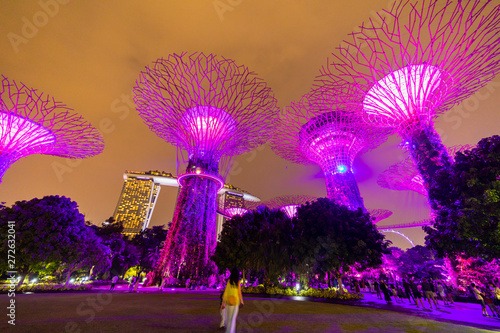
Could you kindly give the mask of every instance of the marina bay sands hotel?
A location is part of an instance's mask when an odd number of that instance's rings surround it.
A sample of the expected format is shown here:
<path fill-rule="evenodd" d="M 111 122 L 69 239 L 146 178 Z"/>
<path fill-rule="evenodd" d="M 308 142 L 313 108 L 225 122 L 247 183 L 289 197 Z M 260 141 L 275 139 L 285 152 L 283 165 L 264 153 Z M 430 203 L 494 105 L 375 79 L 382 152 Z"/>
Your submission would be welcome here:
<path fill-rule="evenodd" d="M 160 190 L 162 186 L 166 186 L 179 188 L 179 184 L 177 178 L 169 173 L 157 171 L 140 172 L 132 171 L 126 171 L 123 176 L 124 180 L 124 184 L 113 216 L 116 222 L 122 222 L 124 226 L 123 234 L 128 235 L 134 235 L 147 228 L 151 219 Z M 236 187 L 226 184 L 218 193 L 217 235 L 222 229 L 224 219 L 228 217 L 225 213 L 232 210 L 245 209 L 245 201 L 259 202 L 260 199 Z"/>

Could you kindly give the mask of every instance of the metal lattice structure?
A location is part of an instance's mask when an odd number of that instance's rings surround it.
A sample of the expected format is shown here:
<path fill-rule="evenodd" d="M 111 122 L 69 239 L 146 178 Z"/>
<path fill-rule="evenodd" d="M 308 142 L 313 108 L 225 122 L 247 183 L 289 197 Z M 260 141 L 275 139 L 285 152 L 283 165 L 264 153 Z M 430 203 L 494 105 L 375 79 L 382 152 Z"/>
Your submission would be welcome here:
<path fill-rule="evenodd" d="M 276 100 L 267 84 L 245 67 L 238 65 L 231 60 L 201 53 L 173 55 L 157 60 L 142 73 L 134 90 L 137 107 L 140 115 L 148 126 L 160 137 L 188 153 L 188 162 L 186 173 L 179 176 L 179 182 L 182 187 L 179 194 L 174 216 L 163 251 L 155 272 L 157 277 L 162 274 L 173 277 L 199 277 L 209 275 L 216 270 L 214 263 L 209 259 L 215 250 L 216 242 L 216 200 L 217 192 L 223 185 L 223 178 L 219 174 L 219 165 L 223 157 L 232 157 L 250 150 L 266 142 L 272 133 L 277 116 Z"/>
<path fill-rule="evenodd" d="M 464 0 L 460 1 L 444 0 L 424 0 L 416 2 L 404 1 L 395 2 L 391 10 L 380 12 L 378 20 L 362 25 L 359 32 L 352 33 L 350 38 L 342 44 L 318 76 L 318 84 L 324 89 L 349 91 L 350 99 L 359 109 L 366 121 L 373 125 L 395 129 L 409 146 L 410 152 L 426 185 L 435 172 L 451 163 L 449 157 L 433 127 L 434 118 L 469 96 L 482 87 L 500 71 L 500 4 L 487 0 Z"/>
<path fill-rule="evenodd" d="M 305 195 L 287 195 L 275 197 L 264 202 L 258 204 L 264 205 L 272 209 L 279 209 L 286 213 L 289 218 L 293 218 L 297 213 L 297 208 L 300 206 L 305 204 L 308 202 L 316 201 L 317 197 Z M 256 204 L 253 205 L 256 206 Z"/>
<path fill-rule="evenodd" d="M 389 217 L 393 214 L 393 212 L 385 209 L 368 209 L 368 211 L 370 215 L 373 219 L 373 223 L 375 224 L 382 220 L 383 220 Z"/>
<path fill-rule="evenodd" d="M 391 166 L 378 177 L 377 184 L 384 188 L 395 190 L 407 190 L 414 191 L 425 196 L 428 194 L 422 177 L 419 172 L 415 163 L 409 155 L 405 159 Z M 472 149 L 472 146 L 466 145 L 458 145 L 448 148 L 447 150 L 451 158 L 453 159 L 456 153 L 466 150 Z"/>
<path fill-rule="evenodd" d="M 360 152 L 369 150 L 376 147 L 386 140 L 388 134 L 387 130 L 373 127 L 366 124 L 348 106 L 343 97 L 330 92 L 325 91 L 321 94 L 310 94 L 303 97 L 299 102 L 293 103 L 285 109 L 285 114 L 281 117 L 277 132 L 271 142 L 272 150 L 281 157 L 296 163 L 305 164 L 318 164 L 324 172 L 328 197 L 352 209 L 360 208 L 365 209 L 352 169 L 354 159 Z"/>
<path fill-rule="evenodd" d="M 387 225 L 381 226 L 381 228 L 388 229 L 400 229 L 407 228 L 420 227 L 427 226 L 432 224 L 433 220 L 432 218 L 428 219 L 424 219 L 424 220 L 407 223 L 391 225 Z"/>
<path fill-rule="evenodd" d="M 96 155 L 102 152 L 104 145 L 102 137 L 97 129 L 93 127 L 79 115 L 65 105 L 57 101 L 48 95 L 40 92 L 2 76 L 0 99 L 0 183 L 6 170 L 16 161 L 22 157 L 34 154 L 44 154 L 70 158 L 84 158 Z"/>

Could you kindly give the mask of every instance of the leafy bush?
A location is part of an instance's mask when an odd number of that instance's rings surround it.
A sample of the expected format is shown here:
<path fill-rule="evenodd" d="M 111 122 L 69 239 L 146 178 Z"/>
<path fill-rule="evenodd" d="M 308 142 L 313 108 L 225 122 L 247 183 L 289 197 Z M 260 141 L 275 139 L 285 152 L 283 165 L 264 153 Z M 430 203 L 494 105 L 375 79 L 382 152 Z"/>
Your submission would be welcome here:
<path fill-rule="evenodd" d="M 331 299 L 346 301 L 356 301 L 360 300 L 365 296 L 360 293 L 349 293 L 344 288 L 344 293 L 338 293 L 336 288 L 328 288 L 324 289 L 312 288 L 298 292 L 294 289 L 286 288 L 285 289 L 279 286 L 269 287 L 266 290 L 262 285 L 257 287 L 242 287 L 242 293 L 251 294 L 264 294 L 275 295 L 296 296 L 300 296 L 320 298 Z"/>

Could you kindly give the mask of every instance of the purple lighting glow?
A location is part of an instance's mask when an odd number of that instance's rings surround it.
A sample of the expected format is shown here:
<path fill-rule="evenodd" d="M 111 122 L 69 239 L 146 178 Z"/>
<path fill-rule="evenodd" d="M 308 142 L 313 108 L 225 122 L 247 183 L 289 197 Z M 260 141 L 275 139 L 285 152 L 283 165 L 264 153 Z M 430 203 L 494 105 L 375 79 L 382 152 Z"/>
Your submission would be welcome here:
<path fill-rule="evenodd" d="M 359 32 L 352 33 L 350 38 L 343 43 L 321 71 L 321 75 L 317 79 L 317 85 L 323 89 L 342 92 L 367 122 L 375 126 L 391 128 L 397 131 L 406 143 L 426 189 L 435 172 L 450 165 L 451 161 L 438 135 L 433 127 L 433 119 L 469 96 L 482 87 L 500 71 L 500 44 L 498 36 L 500 27 L 500 3 L 488 0 L 472 0 L 452 1 L 428 0 L 414 3 L 409 1 L 395 2 L 391 10 L 378 12 L 379 18 L 362 25 Z"/>
<path fill-rule="evenodd" d="M 432 105 L 427 105 L 433 102 L 439 87 L 442 82 L 440 72 L 436 67 L 427 65 L 412 65 L 392 72 L 377 82 L 367 93 L 363 101 L 363 109 L 367 115 L 376 117 L 373 123 L 378 124 L 379 117 L 384 119 L 384 123 L 392 127 L 399 127 L 404 131 L 408 126 L 407 122 L 414 123 L 419 123 L 422 119 L 422 112 L 419 110 L 433 110 Z M 432 114 L 423 114 L 427 123 L 432 119 Z"/>
<path fill-rule="evenodd" d="M 0 182 L 9 166 L 20 158 L 32 154 L 45 154 L 71 158 L 84 158 L 99 154 L 104 148 L 102 137 L 98 131 L 69 108 L 52 98 L 22 84 L 10 81 L 2 75 L 2 85 L 0 95 Z"/>
<path fill-rule="evenodd" d="M 266 142 L 271 135 L 276 119 L 277 113 L 276 101 L 269 87 L 246 67 L 237 65 L 234 61 L 220 57 L 198 53 L 191 54 L 169 55 L 167 59 L 159 59 L 142 72 L 135 89 L 135 100 L 140 115 L 144 121 L 158 136 L 175 145 L 182 151 L 187 152 L 188 160 L 186 171 L 177 178 L 181 186 L 173 218 L 162 253 L 155 270 L 155 277 L 166 276 L 180 278 L 205 278 L 216 272 L 216 266 L 210 259 L 214 252 L 216 244 L 216 227 L 217 193 L 224 185 L 225 177 L 219 175 L 220 164 L 225 158 L 231 160 L 233 156 L 249 151 Z"/>
<path fill-rule="evenodd" d="M 408 155 L 406 158 L 396 164 L 391 166 L 378 177 L 377 184 L 384 188 L 395 190 L 407 190 L 414 191 L 427 197 L 427 190 L 424 181 L 417 168 L 414 161 Z M 473 147 L 469 145 L 457 145 L 448 148 L 447 150 L 452 159 L 453 159 L 456 153 L 471 149 Z"/>
<path fill-rule="evenodd" d="M 365 124 L 350 107 L 346 105 L 347 101 L 341 95 L 337 95 L 330 91 L 319 90 L 312 94 L 304 96 L 300 101 L 286 108 L 277 132 L 271 143 L 272 149 L 281 157 L 297 163 L 306 164 L 314 163 L 321 167 L 325 176 L 327 195 L 331 199 L 354 210 L 358 208 L 366 211 L 354 175 L 352 167 L 355 157 L 362 151 L 373 149 L 386 140 L 389 131 Z"/>

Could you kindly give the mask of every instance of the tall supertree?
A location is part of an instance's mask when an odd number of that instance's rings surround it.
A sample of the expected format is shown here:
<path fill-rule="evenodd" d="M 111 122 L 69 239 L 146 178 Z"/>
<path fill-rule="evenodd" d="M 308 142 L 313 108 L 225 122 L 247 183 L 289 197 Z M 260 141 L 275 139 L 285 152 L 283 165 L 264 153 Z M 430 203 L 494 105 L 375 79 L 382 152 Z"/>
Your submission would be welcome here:
<path fill-rule="evenodd" d="M 413 159 L 409 155 L 406 158 L 391 166 L 381 174 L 379 176 L 377 182 L 378 185 L 384 188 L 395 190 L 407 190 L 414 191 L 427 197 L 428 194 L 422 177 L 417 168 Z M 453 160 L 456 153 L 473 148 L 468 145 L 459 145 L 450 147 L 446 150 Z"/>
<path fill-rule="evenodd" d="M 408 147 L 426 187 L 436 171 L 450 165 L 451 161 L 433 126 L 433 119 L 484 86 L 500 69 L 500 6 L 489 0 L 423 0 L 418 2 L 396 1 L 391 10 L 380 12 L 377 22 L 372 21 L 360 27 L 360 31 L 351 34 L 351 38 L 343 43 L 318 78 L 318 84 L 329 89 L 349 91 L 350 99 L 358 106 L 366 121 L 376 126 L 393 128 L 399 133 Z"/>
<path fill-rule="evenodd" d="M 12 81 L 2 75 L 2 85 L 0 95 L 0 184 L 4 174 L 10 165 L 22 157 L 33 154 L 44 154 L 70 158 L 84 158 L 99 154 L 104 149 L 104 143 L 102 137 L 97 129 L 93 127 L 71 109 L 47 95 L 30 88 L 23 84 Z"/>
<path fill-rule="evenodd" d="M 360 152 L 375 148 L 386 140 L 388 131 L 370 126 L 363 122 L 349 107 L 345 106 L 346 102 L 341 96 L 326 91 L 322 94 L 311 94 L 304 96 L 298 103 L 293 103 L 285 109 L 285 113 L 281 118 L 277 131 L 271 142 L 271 146 L 275 153 L 283 158 L 296 163 L 307 164 L 318 164 L 322 169 L 326 179 L 327 197 L 352 209 L 360 208 L 366 211 L 352 168 L 354 159 Z"/>
<path fill-rule="evenodd" d="M 216 196 L 224 181 L 219 174 L 219 165 L 222 157 L 231 157 L 248 151 L 266 142 L 271 135 L 277 116 L 276 100 L 268 86 L 246 67 L 237 65 L 234 61 L 220 57 L 200 53 L 188 54 L 173 54 L 164 59 L 157 60 L 142 73 L 135 89 L 135 101 L 140 115 L 148 126 L 160 137 L 188 153 L 188 163 L 186 172 L 178 177 L 181 187 L 172 221 L 162 254 L 156 269 L 156 276 L 162 274 L 175 277 L 206 276 L 214 272 L 215 266 L 210 258 L 216 247 Z"/>

